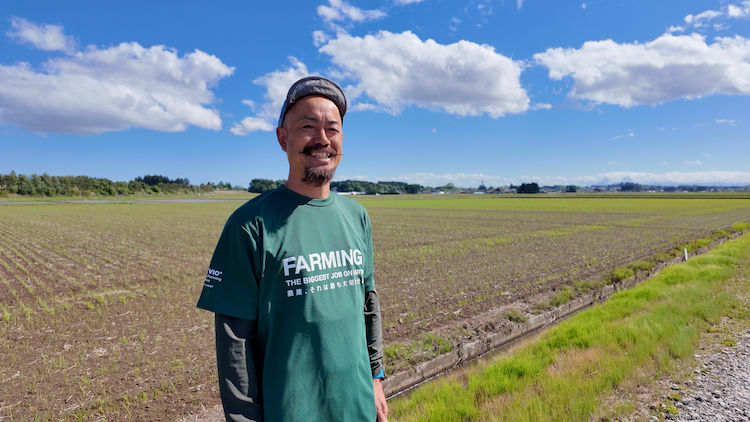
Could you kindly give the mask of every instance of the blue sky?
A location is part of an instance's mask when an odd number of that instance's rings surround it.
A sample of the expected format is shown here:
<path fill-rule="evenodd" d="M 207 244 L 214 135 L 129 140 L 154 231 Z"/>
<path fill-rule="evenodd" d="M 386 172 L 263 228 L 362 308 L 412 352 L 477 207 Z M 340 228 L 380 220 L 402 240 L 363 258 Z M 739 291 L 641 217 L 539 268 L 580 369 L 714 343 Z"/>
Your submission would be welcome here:
<path fill-rule="evenodd" d="M 534 181 L 543 184 L 655 183 L 750 184 L 750 1 L 666 1 L 624 0 L 550 1 L 330 0 L 287 2 L 7 1 L 0 4 L 0 173 L 85 175 L 126 181 L 149 173 L 188 178 L 194 183 L 226 181 L 246 187 L 252 178 L 285 179 L 288 167 L 273 130 L 287 89 L 296 78 L 320 73 L 341 83 L 351 105 L 344 121 L 344 157 L 335 179 L 398 180 L 428 185 L 495 186 Z"/>

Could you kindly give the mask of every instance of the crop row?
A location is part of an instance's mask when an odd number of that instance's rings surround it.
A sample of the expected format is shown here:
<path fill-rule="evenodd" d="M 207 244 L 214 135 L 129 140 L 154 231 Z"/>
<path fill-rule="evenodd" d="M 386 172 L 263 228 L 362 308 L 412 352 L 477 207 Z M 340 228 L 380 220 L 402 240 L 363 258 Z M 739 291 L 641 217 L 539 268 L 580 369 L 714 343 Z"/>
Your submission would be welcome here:
<path fill-rule="evenodd" d="M 61 204 L 47 205 L 0 204 L 0 420 L 95 420 L 103 416 L 108 419 L 171 420 L 217 402 L 213 352 L 213 327 L 211 315 L 194 307 L 208 262 L 225 219 L 240 203 L 208 203 Z M 373 222 L 376 280 L 383 307 L 387 344 L 407 343 L 434 344 L 437 351 L 448 347 L 432 330 L 471 320 L 488 309 L 562 291 L 583 281 L 599 277 L 619 266 L 637 261 L 725 226 L 747 220 L 750 215 L 750 201 L 716 199 L 711 201 L 667 200 L 636 201 L 617 199 L 553 201 L 454 198 L 447 200 L 392 200 L 364 201 Z"/>
<path fill-rule="evenodd" d="M 539 293 L 561 289 L 576 282 L 602 276 L 620 265 L 645 259 L 691 239 L 702 237 L 717 227 L 747 220 L 748 209 L 728 207 L 709 214 L 684 215 L 672 211 L 659 214 L 556 212 L 528 212 L 485 210 L 427 209 L 416 213 L 409 209 L 375 207 L 370 210 L 375 236 L 376 260 L 376 277 L 384 305 L 386 332 L 392 341 L 406 339 L 423 330 L 425 325 L 440 326 L 452 320 L 470 319 L 475 315 L 497 306 L 522 300 Z"/>

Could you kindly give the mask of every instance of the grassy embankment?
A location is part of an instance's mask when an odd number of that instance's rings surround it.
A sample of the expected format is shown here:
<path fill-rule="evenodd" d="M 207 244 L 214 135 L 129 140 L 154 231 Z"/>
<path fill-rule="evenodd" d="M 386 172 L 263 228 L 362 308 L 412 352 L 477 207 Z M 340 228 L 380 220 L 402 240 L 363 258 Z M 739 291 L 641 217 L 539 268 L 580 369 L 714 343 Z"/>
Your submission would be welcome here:
<path fill-rule="evenodd" d="M 686 263 L 669 267 L 653 278 L 629 290 L 617 293 L 606 302 L 581 313 L 553 328 L 536 341 L 525 346 L 510 356 L 479 366 L 467 376 L 427 384 L 406 398 L 391 402 L 392 420 L 401 422 L 419 420 L 432 421 L 539 420 L 588 420 L 598 409 L 602 397 L 611 394 L 613 390 L 626 391 L 653 378 L 669 372 L 676 362 L 691 358 L 700 334 L 726 314 L 749 319 L 750 308 L 736 297 L 733 292 L 748 291 L 750 284 L 746 276 L 738 276 L 743 267 L 750 265 L 750 235 L 744 235 Z"/>

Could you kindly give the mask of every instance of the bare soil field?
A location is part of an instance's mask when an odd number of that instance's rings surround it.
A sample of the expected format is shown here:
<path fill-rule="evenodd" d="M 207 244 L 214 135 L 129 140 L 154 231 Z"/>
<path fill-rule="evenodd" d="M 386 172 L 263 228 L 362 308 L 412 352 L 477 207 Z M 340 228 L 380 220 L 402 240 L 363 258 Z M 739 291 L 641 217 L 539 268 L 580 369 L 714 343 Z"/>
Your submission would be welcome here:
<path fill-rule="evenodd" d="M 218 403 L 213 348 L 213 316 L 194 307 L 207 265 L 225 219 L 241 202 L 170 203 L 0 204 L 0 420 L 135 420 L 172 421 Z M 376 278 L 382 305 L 391 370 L 424 360 L 483 329 L 488 322 L 476 317 L 499 307 L 516 307 L 521 314 L 537 312 L 603 281 L 614 269 L 666 253 L 674 254 L 673 248 L 750 219 L 750 199 L 700 198 L 538 198 L 470 197 L 363 200 L 373 222 Z"/>

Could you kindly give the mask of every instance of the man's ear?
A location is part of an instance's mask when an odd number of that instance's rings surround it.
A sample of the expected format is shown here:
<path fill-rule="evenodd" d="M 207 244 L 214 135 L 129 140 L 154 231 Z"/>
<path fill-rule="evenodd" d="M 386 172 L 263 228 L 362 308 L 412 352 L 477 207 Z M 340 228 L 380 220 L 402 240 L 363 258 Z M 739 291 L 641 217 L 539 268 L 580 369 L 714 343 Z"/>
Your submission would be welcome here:
<path fill-rule="evenodd" d="M 282 127 L 277 127 L 276 130 L 277 139 L 281 147 L 284 152 L 287 152 L 287 135 L 286 130 Z"/>

